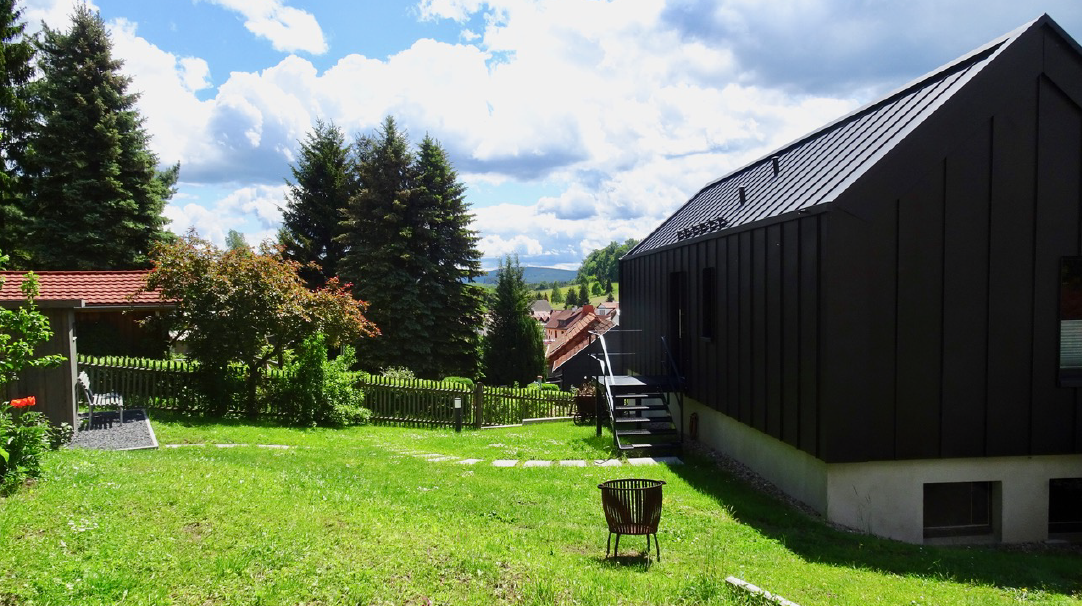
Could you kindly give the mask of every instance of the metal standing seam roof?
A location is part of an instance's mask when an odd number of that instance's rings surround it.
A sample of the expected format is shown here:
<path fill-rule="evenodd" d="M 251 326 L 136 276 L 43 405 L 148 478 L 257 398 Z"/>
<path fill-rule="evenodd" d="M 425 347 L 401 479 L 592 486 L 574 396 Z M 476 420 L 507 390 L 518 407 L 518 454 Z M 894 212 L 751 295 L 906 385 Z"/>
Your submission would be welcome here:
<path fill-rule="evenodd" d="M 34 272 L 39 278 L 39 301 L 60 300 L 82 300 L 87 307 L 153 307 L 170 306 L 169 302 L 161 301 L 158 292 L 143 292 L 149 270 L 129 271 L 46 271 Z M 25 271 L 2 271 L 0 275 L 5 279 L 0 292 L 0 301 L 23 300 L 20 289 Z"/>
<path fill-rule="evenodd" d="M 932 114 L 1022 33 L 1047 17 L 1042 17 L 998 39 L 890 94 L 706 186 L 637 246 L 627 254 L 629 258 L 658 248 L 833 201 Z"/>

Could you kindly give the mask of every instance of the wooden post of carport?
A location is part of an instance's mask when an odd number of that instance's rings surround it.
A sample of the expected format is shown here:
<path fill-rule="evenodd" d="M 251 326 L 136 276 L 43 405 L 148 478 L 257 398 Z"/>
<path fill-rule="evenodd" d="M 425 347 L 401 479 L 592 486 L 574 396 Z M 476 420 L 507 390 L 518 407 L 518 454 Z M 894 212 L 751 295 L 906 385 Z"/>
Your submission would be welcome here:
<path fill-rule="evenodd" d="M 4 386 L 3 392 L 5 400 L 34 395 L 38 403 L 32 410 L 42 412 L 54 426 L 65 422 L 77 428 L 77 401 L 76 397 L 77 355 L 74 309 L 84 307 L 84 300 L 43 300 L 37 299 L 35 304 L 48 320 L 54 335 L 35 349 L 35 355 L 61 354 L 65 360 L 57 367 L 24 370 L 17 379 Z M 26 303 L 18 301 L 2 301 L 0 305 L 9 309 L 17 308 Z"/>

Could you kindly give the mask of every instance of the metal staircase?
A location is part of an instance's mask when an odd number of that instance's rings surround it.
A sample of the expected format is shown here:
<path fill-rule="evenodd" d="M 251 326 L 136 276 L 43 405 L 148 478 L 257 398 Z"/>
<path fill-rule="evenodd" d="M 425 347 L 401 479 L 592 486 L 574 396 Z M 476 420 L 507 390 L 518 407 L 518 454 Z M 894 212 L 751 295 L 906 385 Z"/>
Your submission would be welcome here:
<path fill-rule="evenodd" d="M 682 390 L 683 381 L 677 371 L 671 354 L 668 358 L 672 372 L 667 376 L 615 375 L 609 351 L 603 335 L 599 335 L 602 350 L 600 356 L 595 356 L 601 367 L 602 373 L 598 376 L 599 394 L 602 399 L 602 410 L 608 413 L 597 415 L 597 435 L 601 435 L 603 423 L 607 420 L 612 431 L 616 447 L 623 451 L 636 450 L 658 454 L 675 454 L 682 449 L 682 416 L 683 403 Z M 675 418 L 673 412 L 674 403 L 677 408 Z M 663 339 L 663 345 L 668 353 L 668 348 Z"/>

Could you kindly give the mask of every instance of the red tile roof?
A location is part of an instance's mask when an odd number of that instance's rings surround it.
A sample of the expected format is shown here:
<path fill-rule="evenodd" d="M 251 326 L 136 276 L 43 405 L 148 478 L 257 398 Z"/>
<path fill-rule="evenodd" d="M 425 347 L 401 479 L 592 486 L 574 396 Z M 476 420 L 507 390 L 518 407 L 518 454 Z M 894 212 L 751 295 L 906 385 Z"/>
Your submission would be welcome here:
<path fill-rule="evenodd" d="M 596 337 L 594 333 L 604 334 L 615 325 L 606 318 L 597 315 L 590 311 L 579 318 L 567 331 L 549 347 L 546 356 L 547 361 L 551 364 L 551 371 L 557 369 L 591 343 Z"/>
<path fill-rule="evenodd" d="M 47 271 L 35 272 L 39 277 L 40 294 L 38 300 L 42 301 L 55 300 L 82 300 L 85 306 L 91 307 L 110 306 L 120 307 L 137 306 L 158 306 L 163 305 L 156 292 L 140 292 L 144 286 L 149 270 L 138 270 L 134 271 Z M 25 272 L 15 271 L 4 271 L 0 273 L 5 282 L 0 290 L 0 301 L 23 300 L 22 294 L 19 289 Z M 133 299 L 128 298 L 137 292 Z"/>

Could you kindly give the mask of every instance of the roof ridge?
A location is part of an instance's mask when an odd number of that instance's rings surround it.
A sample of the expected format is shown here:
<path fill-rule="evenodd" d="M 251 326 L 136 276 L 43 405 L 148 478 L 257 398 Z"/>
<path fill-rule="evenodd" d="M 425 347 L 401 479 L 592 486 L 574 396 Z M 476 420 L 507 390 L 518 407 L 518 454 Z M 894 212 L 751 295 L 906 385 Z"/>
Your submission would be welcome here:
<path fill-rule="evenodd" d="M 746 173 L 810 142 L 824 136 L 888 105 L 971 67 L 1001 52 L 1034 27 L 1056 22 L 1045 14 L 971 51 L 844 115 L 780 147 L 709 182 L 698 190 L 682 205 L 624 256 L 629 257 L 645 250 L 643 246 L 680 215 L 701 195 L 720 184 Z"/>

